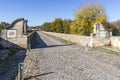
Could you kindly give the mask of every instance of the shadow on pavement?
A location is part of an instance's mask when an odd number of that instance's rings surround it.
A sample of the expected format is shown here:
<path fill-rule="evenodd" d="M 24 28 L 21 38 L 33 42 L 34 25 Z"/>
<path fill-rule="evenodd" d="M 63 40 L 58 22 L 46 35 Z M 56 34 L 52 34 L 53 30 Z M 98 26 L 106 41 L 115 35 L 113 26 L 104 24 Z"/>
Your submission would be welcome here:
<path fill-rule="evenodd" d="M 0 44 L 1 46 L 2 44 L 1 43 L 4 43 L 2 42 L 7 43 L 14 46 L 12 47 L 2 47 L 4 46 L 0 47 L 0 56 L 1 54 L 0 58 L 1 56 L 0 61 L 0 80 L 15 80 L 17 78 L 18 72 L 18 63 L 23 63 L 26 56 L 26 51 L 27 53 L 26 49 L 23 48 L 18 45 L 8 41 L 9 40 L 7 40 L 0 38 Z M 9 52 L 6 52 L 7 51 Z"/>
<path fill-rule="evenodd" d="M 35 44 L 32 45 L 32 49 L 41 48 L 45 48 L 54 47 L 63 46 L 67 46 L 67 44 L 57 45 L 49 45 L 49 46 L 42 40 L 41 36 L 37 33 L 35 35 Z"/>
<path fill-rule="evenodd" d="M 44 73 L 39 75 L 31 76 L 27 78 L 23 79 L 25 80 L 28 80 L 32 78 L 36 78 L 41 76 L 48 75 L 53 73 L 55 72 L 47 72 L 49 73 Z"/>
<path fill-rule="evenodd" d="M 39 48 L 43 48 L 47 47 L 47 45 L 41 38 L 38 33 L 35 33 L 35 37 L 34 41 L 35 39 L 35 44 L 32 45 L 32 49 Z"/>
<path fill-rule="evenodd" d="M 63 46 L 67 46 L 67 44 L 63 44 L 65 45 L 54 45 L 46 46 L 49 48 L 50 47 L 54 47 Z"/>

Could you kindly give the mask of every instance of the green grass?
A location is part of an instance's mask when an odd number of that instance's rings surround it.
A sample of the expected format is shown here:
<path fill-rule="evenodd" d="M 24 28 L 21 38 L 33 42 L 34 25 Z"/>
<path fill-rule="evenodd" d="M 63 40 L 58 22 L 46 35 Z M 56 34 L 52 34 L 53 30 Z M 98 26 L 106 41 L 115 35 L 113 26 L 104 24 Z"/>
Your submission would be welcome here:
<path fill-rule="evenodd" d="M 111 54 L 116 55 L 120 55 L 120 52 L 118 52 L 108 49 L 100 47 L 95 47 L 97 48 L 92 48 L 93 50 L 97 50 Z"/>
<path fill-rule="evenodd" d="M 111 50 L 102 48 L 105 52 L 116 55 L 120 55 L 120 52 L 118 52 Z"/>
<path fill-rule="evenodd" d="M 59 39 L 62 43 L 71 44 L 69 45 L 77 44 L 70 41 L 63 39 L 59 38 Z"/>
<path fill-rule="evenodd" d="M 57 37 L 47 34 L 44 33 L 44 34 L 53 38 L 63 43 L 72 45 L 75 44 L 77 44 L 70 41 Z"/>

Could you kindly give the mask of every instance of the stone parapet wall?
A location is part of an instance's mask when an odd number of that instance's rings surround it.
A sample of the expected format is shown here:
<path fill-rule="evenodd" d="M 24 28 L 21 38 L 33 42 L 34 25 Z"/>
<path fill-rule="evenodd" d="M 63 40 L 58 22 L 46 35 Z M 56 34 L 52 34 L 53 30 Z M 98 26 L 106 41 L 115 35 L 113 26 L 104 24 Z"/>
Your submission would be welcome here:
<path fill-rule="evenodd" d="M 32 32 L 32 33 L 27 36 L 28 35 L 22 35 L 22 37 L 12 38 L 7 38 L 1 37 L 0 42 L 1 45 L 6 48 L 8 47 L 21 48 L 27 49 L 29 44 L 30 44 L 32 40 L 35 33 L 36 32 Z"/>
<path fill-rule="evenodd" d="M 0 45 L 1 45 L 5 48 L 13 47 L 16 48 L 22 48 L 27 49 L 29 45 L 32 41 L 33 40 L 35 39 L 33 39 L 35 32 L 33 32 L 27 35 L 22 35 L 21 37 L 11 38 L 1 37 L 0 40 Z"/>
<path fill-rule="evenodd" d="M 110 39 L 111 43 L 111 47 L 112 46 L 116 48 L 120 49 L 120 36 L 115 36 L 117 37 L 111 37 Z"/>
<path fill-rule="evenodd" d="M 28 37 L 30 36 L 27 36 L 27 20 L 26 20 L 23 18 L 19 18 L 15 20 L 9 25 L 4 29 L 1 30 L 2 35 L 1 33 L 0 45 L 4 48 L 8 48 L 12 47 L 19 48 L 23 48 L 27 49 L 28 47 Z"/>
<path fill-rule="evenodd" d="M 71 34 L 55 33 L 53 32 L 47 32 L 43 31 L 43 33 L 57 37 L 67 40 L 71 41 L 71 42 L 79 44 L 85 46 L 87 46 L 88 43 L 88 46 L 94 47 L 103 46 L 109 46 L 110 44 L 110 39 L 108 38 L 95 38 L 88 36 L 75 35 Z"/>
<path fill-rule="evenodd" d="M 109 38 L 91 38 L 90 45 L 92 47 L 105 46 L 110 46 L 111 41 L 110 40 Z"/>
<path fill-rule="evenodd" d="M 57 37 L 67 40 L 71 42 L 79 44 L 84 46 L 90 43 L 90 37 L 88 36 L 83 36 L 70 34 L 57 33 L 51 32 L 47 32 L 43 31 L 43 33 L 44 33 Z"/>
<path fill-rule="evenodd" d="M 35 39 L 35 36 L 36 32 L 34 31 L 28 35 L 28 48 L 32 48 L 32 44 L 33 45 L 35 44 L 33 43 Z"/>
<path fill-rule="evenodd" d="M 1 38 L 0 40 L 0 44 L 4 47 L 6 48 L 9 47 L 21 48 L 25 48 L 26 50 L 27 46 L 27 36 L 27 35 L 20 38 Z"/>

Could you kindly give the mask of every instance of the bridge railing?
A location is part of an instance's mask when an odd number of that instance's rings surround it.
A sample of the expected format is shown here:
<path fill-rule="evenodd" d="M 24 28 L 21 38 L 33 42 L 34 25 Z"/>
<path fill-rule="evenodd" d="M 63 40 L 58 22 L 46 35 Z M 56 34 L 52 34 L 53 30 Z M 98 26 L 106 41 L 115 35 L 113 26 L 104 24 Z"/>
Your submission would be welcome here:
<path fill-rule="evenodd" d="M 27 41 L 28 45 L 28 48 L 27 48 L 30 52 L 30 50 L 34 44 L 34 40 L 36 32 L 36 31 L 31 32 L 33 33 L 28 34 L 28 43 Z"/>

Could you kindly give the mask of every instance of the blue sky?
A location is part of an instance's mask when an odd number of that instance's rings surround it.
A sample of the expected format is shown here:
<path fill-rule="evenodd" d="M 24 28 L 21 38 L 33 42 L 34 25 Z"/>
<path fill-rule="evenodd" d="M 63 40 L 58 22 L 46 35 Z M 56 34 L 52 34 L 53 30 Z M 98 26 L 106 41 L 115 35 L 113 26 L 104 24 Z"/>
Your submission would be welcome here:
<path fill-rule="evenodd" d="M 50 22 L 54 20 L 55 18 L 70 19 L 74 20 L 76 9 L 77 11 L 80 7 L 80 6 L 84 5 L 84 4 L 89 2 L 94 3 L 102 3 L 105 8 L 108 18 L 109 21 L 114 21 L 120 19 L 120 0 L 0 0 L 0 21 L 3 21 L 11 23 L 11 22 L 17 18 L 21 18 L 22 17 L 28 20 L 28 25 L 31 26 L 40 25 L 44 23 L 45 22 Z"/>

